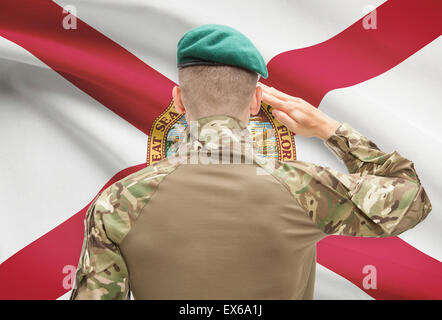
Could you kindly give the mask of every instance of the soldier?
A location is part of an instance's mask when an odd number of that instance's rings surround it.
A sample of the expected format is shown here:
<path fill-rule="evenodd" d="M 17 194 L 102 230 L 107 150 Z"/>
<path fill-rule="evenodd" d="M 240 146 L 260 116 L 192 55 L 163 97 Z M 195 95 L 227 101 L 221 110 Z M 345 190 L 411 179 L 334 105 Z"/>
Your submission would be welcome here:
<path fill-rule="evenodd" d="M 258 83 L 259 76 L 267 77 L 266 65 L 260 53 L 246 37 L 234 29 L 219 25 L 203 25 L 186 33 L 179 42 L 177 52 L 179 84 L 172 90 L 176 111 L 186 114 L 187 121 L 195 124 L 187 129 L 179 148 L 185 160 L 202 152 L 212 155 L 227 150 L 228 159 L 240 158 L 240 163 L 211 163 L 163 160 L 130 175 L 108 187 L 95 198 L 87 213 L 84 243 L 71 299 L 128 299 L 131 291 L 135 299 L 312 299 L 315 274 L 315 243 L 329 235 L 376 237 L 395 236 L 413 227 L 424 219 L 431 210 L 431 204 L 421 184 L 412 162 L 396 152 L 387 153 L 347 123 L 339 123 L 305 101 Z M 250 115 L 259 112 L 261 100 L 273 106 L 273 116 L 295 133 L 307 137 L 318 137 L 348 168 L 349 174 L 304 161 L 276 162 L 270 167 L 269 161 L 251 154 L 248 148 L 228 148 L 233 142 L 246 143 L 240 132 L 245 129 Z M 269 174 L 257 174 L 257 168 L 261 168 Z M 212 138 L 215 131 L 222 139 Z"/>

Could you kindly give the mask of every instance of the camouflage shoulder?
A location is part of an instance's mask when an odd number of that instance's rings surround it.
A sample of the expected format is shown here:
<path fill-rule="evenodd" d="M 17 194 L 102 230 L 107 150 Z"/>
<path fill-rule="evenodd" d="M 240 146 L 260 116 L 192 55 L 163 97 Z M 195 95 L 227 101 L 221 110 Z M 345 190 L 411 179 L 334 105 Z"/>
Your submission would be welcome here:
<path fill-rule="evenodd" d="M 290 161 L 276 161 L 274 169 L 271 173 L 290 193 L 296 200 L 317 227 L 326 234 L 382 234 L 380 228 L 367 218 L 361 225 L 357 219 L 352 219 L 354 207 L 346 196 L 348 190 L 355 190 L 357 182 L 351 175 L 347 175 L 331 168 L 325 167 L 309 162 L 297 160 Z"/>
<path fill-rule="evenodd" d="M 165 177 L 176 169 L 179 164 L 170 162 L 167 158 L 131 174 L 113 184 L 104 190 L 96 200 L 96 212 L 101 215 L 109 238 L 116 243 L 120 243 L 128 232 L 142 209 L 148 202 L 157 189 L 158 185 L 162 182 Z"/>
<path fill-rule="evenodd" d="M 309 185 L 315 186 L 320 184 L 326 186 L 331 186 L 335 191 L 338 186 L 338 182 L 347 189 L 351 189 L 356 186 L 355 181 L 350 176 L 332 168 L 326 167 L 310 162 L 298 160 L 290 160 L 288 161 L 277 161 L 274 166 L 273 175 L 281 182 L 286 185 L 290 192 L 295 195 L 298 195 L 304 192 Z M 339 190 L 343 192 L 345 190 Z"/>

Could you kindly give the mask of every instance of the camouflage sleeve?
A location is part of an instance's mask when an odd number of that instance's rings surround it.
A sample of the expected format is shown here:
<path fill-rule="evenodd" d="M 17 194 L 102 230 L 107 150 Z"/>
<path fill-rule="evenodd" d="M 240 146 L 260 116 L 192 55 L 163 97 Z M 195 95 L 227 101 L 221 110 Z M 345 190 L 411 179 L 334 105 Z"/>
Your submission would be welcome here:
<path fill-rule="evenodd" d="M 117 245 L 111 240 L 106 232 L 105 224 L 103 220 L 103 215 L 109 212 L 109 203 L 107 203 L 112 191 L 109 187 L 100 195 L 95 199 L 89 208 L 86 216 L 84 240 L 81 254 L 76 274 L 75 285 L 71 295 L 71 300 L 77 299 L 81 300 L 85 299 L 90 300 L 106 300 L 129 299 L 129 291 L 128 271 L 124 260 Z"/>
<path fill-rule="evenodd" d="M 329 149 L 333 151 L 338 158 L 344 162 L 348 170 L 351 174 L 356 173 L 363 175 L 367 174 L 379 176 L 403 178 L 420 184 L 420 181 L 414 168 L 414 164 L 409 160 L 403 157 L 395 151 L 388 154 L 380 150 L 376 144 L 362 135 L 347 123 L 343 123 L 335 131 L 324 143 Z"/>
<path fill-rule="evenodd" d="M 172 164 L 166 159 L 137 171 L 114 183 L 97 196 L 90 206 L 86 216 L 84 241 L 80 259 L 76 274 L 75 285 L 70 299 L 100 299 L 104 300 L 115 299 L 130 299 L 129 272 L 119 246 L 130 230 L 142 209 L 147 203 L 164 177 L 173 171 L 180 163 Z"/>
<path fill-rule="evenodd" d="M 356 236 L 377 237 L 395 236 L 413 227 L 423 220 L 431 210 L 431 204 L 427 195 L 421 184 L 414 167 L 413 163 L 396 152 L 386 153 L 380 150 L 374 143 L 363 136 L 348 124 L 344 122 L 325 143 L 346 165 L 351 174 L 345 174 L 333 169 L 316 165 L 312 163 L 298 161 L 294 164 L 285 163 L 278 174 L 284 176 L 284 180 L 291 192 L 319 228 L 327 234 Z"/>

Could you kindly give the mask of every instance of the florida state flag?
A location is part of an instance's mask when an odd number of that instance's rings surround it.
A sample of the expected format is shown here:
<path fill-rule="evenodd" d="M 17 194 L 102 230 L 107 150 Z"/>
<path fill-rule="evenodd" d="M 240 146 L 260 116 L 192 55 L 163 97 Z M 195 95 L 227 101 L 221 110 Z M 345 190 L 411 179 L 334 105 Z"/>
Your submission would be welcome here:
<path fill-rule="evenodd" d="M 175 112 L 171 92 L 177 80 L 176 43 L 186 31 L 201 24 L 218 23 L 232 26 L 248 36 L 264 55 L 270 76 L 263 82 L 289 94 L 301 97 L 340 121 L 348 122 L 387 151 L 398 150 L 417 165 L 423 185 L 432 201 L 433 213 L 419 226 L 399 237 L 376 239 L 329 236 L 317 244 L 318 265 L 315 295 L 316 299 L 442 299 L 441 199 L 442 149 L 441 103 L 442 61 L 442 2 L 438 0 L 372 0 L 370 7 L 364 0 L 340 1 L 213 1 L 15 0 L 0 0 L 0 162 L 1 168 L 0 299 L 54 299 L 66 297 L 71 289 L 83 239 L 84 215 L 90 203 L 100 191 L 120 179 L 173 153 L 175 144 L 186 125 L 185 118 Z M 319 140 L 298 137 L 271 117 L 271 106 L 262 104 L 260 113 L 248 123 L 252 134 L 266 137 L 258 148 L 264 155 L 285 160 L 300 159 L 347 171 Z"/>

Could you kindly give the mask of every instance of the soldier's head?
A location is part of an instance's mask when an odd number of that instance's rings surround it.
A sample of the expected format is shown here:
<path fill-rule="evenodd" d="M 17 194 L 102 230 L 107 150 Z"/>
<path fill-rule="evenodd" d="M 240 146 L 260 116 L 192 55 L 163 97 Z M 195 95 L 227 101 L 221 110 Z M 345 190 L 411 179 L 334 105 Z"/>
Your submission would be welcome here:
<path fill-rule="evenodd" d="M 177 58 L 179 86 L 175 86 L 172 93 L 176 109 L 181 113 L 186 113 L 187 120 L 193 120 L 212 115 L 225 115 L 234 116 L 247 124 L 250 114 L 258 114 L 262 96 L 261 88 L 257 84 L 260 75 L 266 78 L 268 74 L 265 63 L 260 53 L 246 36 L 234 29 L 226 26 L 209 24 L 191 30 L 184 35 L 178 43 Z"/>
<path fill-rule="evenodd" d="M 179 69 L 178 76 L 180 84 L 173 89 L 173 97 L 177 111 L 181 113 L 186 113 L 187 120 L 192 120 L 211 115 L 218 115 L 222 114 L 226 115 L 233 116 L 243 121 L 248 121 L 249 114 L 256 114 L 259 110 L 262 95 L 261 88 L 257 86 L 258 74 L 254 72 L 236 67 L 230 66 L 216 66 L 199 65 Z"/>

